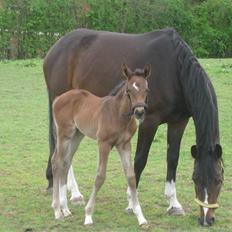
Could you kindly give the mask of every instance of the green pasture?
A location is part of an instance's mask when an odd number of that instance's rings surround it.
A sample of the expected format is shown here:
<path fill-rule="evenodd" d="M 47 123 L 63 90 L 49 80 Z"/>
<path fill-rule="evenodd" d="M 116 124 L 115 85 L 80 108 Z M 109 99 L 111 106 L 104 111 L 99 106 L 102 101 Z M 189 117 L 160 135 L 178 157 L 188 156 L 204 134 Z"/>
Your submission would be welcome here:
<path fill-rule="evenodd" d="M 109 159 L 106 181 L 97 197 L 94 216 L 94 225 L 87 228 L 83 226 L 84 216 L 84 207 L 75 207 L 69 204 L 72 216 L 62 221 L 55 221 L 51 205 L 51 196 L 46 192 L 47 182 L 45 176 L 48 154 L 48 118 L 47 93 L 42 71 L 42 60 L 34 60 L 10 61 L 0 61 L 0 228 L 0 232 L 47 231 L 57 231 L 61 232 L 72 231 L 140 231 L 135 215 L 127 215 L 123 210 L 127 206 L 126 193 L 126 183 L 117 153 L 113 151 Z M 149 223 L 148 231 L 231 231 L 232 225 L 232 59 L 205 59 L 200 61 L 210 77 L 216 90 L 219 106 L 221 141 L 225 167 L 225 179 L 219 202 L 221 207 L 216 211 L 216 224 L 210 228 L 202 228 L 197 223 L 198 207 L 194 202 L 195 193 L 192 178 L 193 160 L 190 154 L 190 148 L 195 142 L 195 131 L 191 120 L 185 132 L 182 143 L 177 178 L 177 195 L 186 212 L 186 217 L 171 217 L 166 214 L 167 203 L 164 196 L 164 191 L 166 171 L 166 124 L 160 127 L 154 140 L 147 164 L 142 176 L 139 188 L 139 198 L 144 213 Z M 89 198 L 94 180 L 98 155 L 95 142 L 86 138 L 82 143 L 79 150 L 74 158 L 74 168 L 80 189 L 86 200 Z M 133 140 L 133 157 L 136 145 L 136 135 Z"/>

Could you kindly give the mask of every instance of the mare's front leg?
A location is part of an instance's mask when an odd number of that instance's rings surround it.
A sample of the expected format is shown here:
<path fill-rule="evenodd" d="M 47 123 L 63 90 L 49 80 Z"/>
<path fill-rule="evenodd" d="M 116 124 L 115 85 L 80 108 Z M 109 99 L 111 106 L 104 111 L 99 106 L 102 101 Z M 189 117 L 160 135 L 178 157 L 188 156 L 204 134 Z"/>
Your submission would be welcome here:
<path fill-rule="evenodd" d="M 106 142 L 104 142 L 98 141 L 99 151 L 99 158 L 97 172 L 95 179 L 95 183 L 89 200 L 85 208 L 85 218 L 84 225 L 89 225 L 93 224 L 92 216 L 97 193 L 100 189 L 104 182 L 106 175 L 106 169 L 108 158 L 109 153 L 111 149 L 111 145 Z"/>
<path fill-rule="evenodd" d="M 146 116 L 144 122 L 140 125 L 138 133 L 137 145 L 136 152 L 134 160 L 134 168 L 136 179 L 136 186 L 138 187 L 140 179 L 140 177 L 146 165 L 149 152 L 154 137 L 158 127 L 158 122 L 151 116 Z M 132 210 L 132 204 L 129 190 L 127 190 L 128 200 L 128 206 L 125 210 L 130 213 Z"/>
<path fill-rule="evenodd" d="M 180 146 L 181 141 L 183 134 L 184 131 L 188 121 L 188 119 L 187 119 L 177 123 L 173 124 L 169 123 L 168 125 L 167 140 L 168 144 L 167 147 L 167 173 L 165 189 L 165 195 L 169 204 L 169 208 L 168 206 L 167 211 L 170 215 L 184 215 L 185 213 L 182 207 L 177 198 L 176 193 L 176 189 L 175 185 L 176 179 L 176 171 L 178 163 Z"/>
<path fill-rule="evenodd" d="M 138 220 L 139 224 L 140 225 L 147 224 L 147 222 L 142 212 L 139 201 L 137 195 L 136 185 L 136 181 L 134 171 L 131 160 L 131 145 L 129 141 L 128 143 L 117 146 L 117 149 L 120 155 L 121 160 L 122 164 L 128 184 L 128 192 L 130 196 L 131 205 L 132 209 Z"/>

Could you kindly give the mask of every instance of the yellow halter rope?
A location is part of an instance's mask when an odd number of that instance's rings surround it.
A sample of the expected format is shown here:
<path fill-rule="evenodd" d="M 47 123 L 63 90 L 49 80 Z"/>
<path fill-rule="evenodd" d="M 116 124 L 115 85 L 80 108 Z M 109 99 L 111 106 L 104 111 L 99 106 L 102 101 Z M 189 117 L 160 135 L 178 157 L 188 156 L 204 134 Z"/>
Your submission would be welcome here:
<path fill-rule="evenodd" d="M 219 204 L 218 203 L 212 204 L 208 204 L 203 202 L 196 198 L 195 197 L 195 202 L 201 206 L 207 208 L 212 208 L 212 209 L 220 207 L 219 206 Z"/>

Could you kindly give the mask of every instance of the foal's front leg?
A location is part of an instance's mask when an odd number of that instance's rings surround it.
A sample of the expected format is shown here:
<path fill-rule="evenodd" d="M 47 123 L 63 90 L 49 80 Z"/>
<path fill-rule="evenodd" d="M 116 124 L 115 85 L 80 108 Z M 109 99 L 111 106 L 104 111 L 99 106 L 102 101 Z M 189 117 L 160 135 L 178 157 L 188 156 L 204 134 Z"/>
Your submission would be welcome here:
<path fill-rule="evenodd" d="M 97 193 L 100 189 L 104 182 L 106 174 L 106 169 L 108 158 L 109 153 L 111 149 L 111 145 L 105 142 L 99 142 L 101 141 L 98 142 L 99 148 L 99 159 L 96 177 L 95 180 L 95 184 L 94 184 L 92 193 L 88 202 L 85 208 L 85 220 L 84 225 L 89 225 L 93 224 L 92 216 Z"/>
<path fill-rule="evenodd" d="M 119 152 L 122 164 L 128 183 L 128 190 L 127 192 L 130 198 L 131 204 L 132 209 L 138 220 L 139 224 L 140 225 L 147 224 L 147 221 L 144 216 L 141 209 L 139 201 L 137 195 L 136 185 L 136 181 L 134 171 L 131 160 L 131 144 L 129 143 L 127 143 L 116 147 L 118 151 Z"/>

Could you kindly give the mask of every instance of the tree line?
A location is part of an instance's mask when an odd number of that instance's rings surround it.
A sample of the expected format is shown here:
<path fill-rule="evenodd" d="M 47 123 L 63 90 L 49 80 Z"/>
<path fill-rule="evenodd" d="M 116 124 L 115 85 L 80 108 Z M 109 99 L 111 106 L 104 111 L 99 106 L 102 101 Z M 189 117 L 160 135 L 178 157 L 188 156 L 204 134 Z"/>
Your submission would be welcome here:
<path fill-rule="evenodd" d="M 190 46 L 198 57 L 232 57 L 232 0 L 64 0 L 0 0 L 0 59 L 32 58 L 33 57 L 44 57 L 50 47 L 61 37 L 66 33 L 80 27 L 103 30 L 132 33 L 141 33 L 158 29 L 169 27 L 175 28 Z"/>

